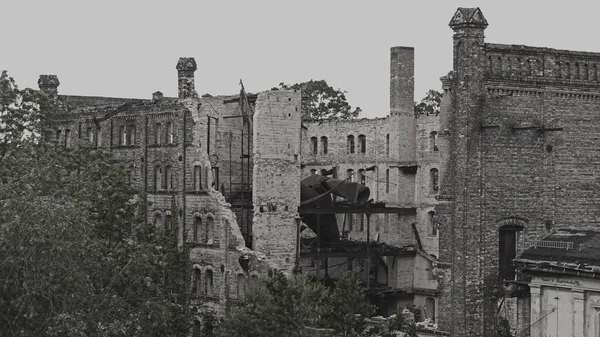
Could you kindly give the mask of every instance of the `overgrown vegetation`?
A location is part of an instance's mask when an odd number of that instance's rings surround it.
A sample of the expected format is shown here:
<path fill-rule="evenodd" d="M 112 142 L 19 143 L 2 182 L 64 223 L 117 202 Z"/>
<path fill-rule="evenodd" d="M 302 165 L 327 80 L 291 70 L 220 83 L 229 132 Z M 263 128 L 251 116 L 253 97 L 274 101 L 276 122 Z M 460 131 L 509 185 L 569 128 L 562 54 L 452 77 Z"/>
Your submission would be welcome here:
<path fill-rule="evenodd" d="M 14 81 L 3 73 L 0 83 L 0 126 L 13 134 L 3 137 L 0 168 L 0 330 L 4 336 L 184 336 L 189 330 L 188 293 L 188 253 L 177 245 L 176 224 L 169 230 L 157 229 L 141 220 L 143 216 L 140 194 L 126 183 L 126 172 L 105 153 L 89 147 L 68 149 L 39 137 L 44 126 L 44 97 L 15 89 Z"/>
<path fill-rule="evenodd" d="M 375 336 L 388 337 L 397 336 L 393 331 L 400 330 L 409 331 L 416 328 L 413 322 L 404 322 L 404 316 L 400 315 L 386 324 L 371 324 L 366 319 L 375 314 L 375 308 L 365 299 L 360 281 L 355 274 L 345 274 L 332 288 L 313 282 L 301 275 L 287 278 L 281 274 L 277 274 L 272 278 L 254 282 L 246 296 L 245 301 L 226 318 L 218 328 L 216 336 L 258 337 L 307 336 L 306 327 L 332 329 L 334 336 Z"/>

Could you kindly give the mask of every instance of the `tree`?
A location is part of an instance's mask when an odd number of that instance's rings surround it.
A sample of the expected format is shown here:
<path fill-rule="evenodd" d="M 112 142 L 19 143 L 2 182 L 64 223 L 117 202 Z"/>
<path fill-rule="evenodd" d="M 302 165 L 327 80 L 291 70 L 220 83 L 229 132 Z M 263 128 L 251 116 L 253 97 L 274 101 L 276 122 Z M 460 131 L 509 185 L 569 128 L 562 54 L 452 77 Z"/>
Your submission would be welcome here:
<path fill-rule="evenodd" d="M 109 155 L 90 147 L 67 148 L 36 138 L 11 136 L 10 141 L 2 143 L 5 149 L 0 165 L 0 330 L 7 336 L 184 336 L 189 330 L 189 265 L 187 251 L 177 245 L 176 226 L 167 231 L 158 229 L 139 218 L 141 206 L 139 193 L 125 182 L 126 171 L 112 160 Z M 28 120 L 13 110 L 0 112 L 0 124 L 14 123 L 10 130 L 34 130 Z M 8 97 L 14 90 L 12 85 L 0 87 L 0 97 Z M 12 95 L 16 106 L 25 102 L 25 96 Z M 42 114 L 43 110 L 35 108 L 35 114 Z M 2 108 L 12 105 L 6 100 Z M 21 113 L 34 111 L 25 109 Z"/>
<path fill-rule="evenodd" d="M 23 90 L 19 89 L 13 78 L 8 76 L 7 71 L 3 70 L 0 76 L 0 161 L 3 158 L 8 148 L 8 144 L 15 140 L 30 139 L 36 139 L 40 134 L 39 132 L 46 119 L 44 115 L 41 111 L 49 108 L 49 100 L 43 93 L 28 88 Z"/>
<path fill-rule="evenodd" d="M 336 118 L 343 119 L 352 119 L 358 117 L 361 111 L 360 106 L 353 109 L 347 101 L 345 95 L 347 92 L 340 89 L 335 89 L 327 84 L 326 80 L 310 80 L 310 81 L 298 83 L 291 85 L 280 83 L 278 88 L 273 88 L 270 90 L 289 89 L 302 90 L 302 117 L 303 121 L 322 121 Z"/>
<path fill-rule="evenodd" d="M 431 114 L 435 114 L 436 117 L 440 112 L 440 106 L 442 95 L 442 93 L 432 89 L 430 89 L 420 103 L 415 103 L 414 111 L 417 118 L 420 115 L 424 114 L 428 116 Z"/>

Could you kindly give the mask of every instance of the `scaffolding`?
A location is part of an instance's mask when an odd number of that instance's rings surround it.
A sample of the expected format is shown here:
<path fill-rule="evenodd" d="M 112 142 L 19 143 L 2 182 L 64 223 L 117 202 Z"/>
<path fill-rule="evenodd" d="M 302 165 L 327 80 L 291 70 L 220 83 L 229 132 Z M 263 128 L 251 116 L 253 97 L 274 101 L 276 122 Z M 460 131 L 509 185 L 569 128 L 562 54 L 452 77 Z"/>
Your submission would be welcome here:
<path fill-rule="evenodd" d="M 240 130 L 240 156 L 239 167 L 234 167 L 233 149 L 234 145 L 233 138 L 233 134 L 230 133 L 229 150 L 229 187 L 228 191 L 224 191 L 227 200 L 235 211 L 238 218 L 238 223 L 247 247 L 252 249 L 252 221 L 253 213 L 252 190 L 252 180 L 251 176 L 252 168 L 252 120 L 254 113 L 249 97 L 245 90 L 242 80 L 240 80 L 240 94 L 238 99 L 241 115 L 235 116 L 228 116 L 228 118 L 242 118 L 242 124 Z"/>

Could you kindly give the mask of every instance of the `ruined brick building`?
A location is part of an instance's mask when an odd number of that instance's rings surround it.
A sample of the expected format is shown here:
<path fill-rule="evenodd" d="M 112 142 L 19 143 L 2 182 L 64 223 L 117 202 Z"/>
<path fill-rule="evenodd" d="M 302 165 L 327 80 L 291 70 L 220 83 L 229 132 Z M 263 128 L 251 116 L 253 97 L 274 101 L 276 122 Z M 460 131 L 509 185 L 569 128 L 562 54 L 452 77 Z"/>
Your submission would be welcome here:
<path fill-rule="evenodd" d="M 423 316 L 439 322 L 439 327 L 454 336 L 495 336 L 500 316 L 506 316 L 514 330 L 529 332 L 530 326 L 551 326 L 552 315 L 541 318 L 545 297 L 551 296 L 539 282 L 529 283 L 539 270 L 515 271 L 513 258 L 559 228 L 595 229 L 600 218 L 597 165 L 600 161 L 597 145 L 600 121 L 600 54 L 487 43 L 483 36 L 488 24 L 480 9 L 459 8 L 449 24 L 454 32 L 454 69 L 441 79 L 444 94 L 439 115 L 414 115 L 414 50 L 407 47 L 392 47 L 390 68 L 390 116 L 374 119 L 301 123 L 301 92 L 269 91 L 254 95 L 241 93 L 230 96 L 197 96 L 193 75 L 197 67 L 193 58 L 180 58 L 177 68 L 179 74 L 179 98 L 164 97 L 157 91 L 150 100 L 58 95 L 56 75 L 41 75 L 38 87 L 56 98 L 54 138 L 68 147 L 85 141 L 112 153 L 131 172 L 130 181 L 143 191 L 145 220 L 164 227 L 175 217 L 179 220 L 179 241 L 192 247 L 193 287 L 200 310 L 211 310 L 224 315 L 243 295 L 252 277 L 265 277 L 276 269 L 288 273 L 299 270 L 319 280 L 335 279 L 343 270 L 360 269 L 367 291 L 384 315 L 403 305 L 415 305 L 423 309 Z M 300 199 L 300 180 L 317 174 L 355 182 L 369 188 L 373 201 L 361 206 L 338 208 L 326 212 L 335 213 L 340 236 L 334 245 L 321 245 L 319 234 L 301 225 L 300 215 L 317 214 L 318 210 L 304 210 Z M 563 294 L 566 300 L 594 298 L 599 294 L 589 289 L 571 287 L 577 295 Z M 584 302 L 587 311 L 597 310 L 592 302 Z M 548 329 L 531 328 L 533 337 Z M 598 322 L 585 321 L 596 332 Z"/>

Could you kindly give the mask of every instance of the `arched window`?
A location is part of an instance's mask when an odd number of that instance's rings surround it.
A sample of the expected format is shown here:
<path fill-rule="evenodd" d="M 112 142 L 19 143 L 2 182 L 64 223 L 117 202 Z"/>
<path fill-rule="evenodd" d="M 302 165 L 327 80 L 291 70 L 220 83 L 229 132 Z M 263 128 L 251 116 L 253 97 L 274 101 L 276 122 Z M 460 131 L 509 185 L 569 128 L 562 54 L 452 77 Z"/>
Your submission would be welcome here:
<path fill-rule="evenodd" d="M 119 145 L 122 146 L 126 145 L 127 138 L 126 129 L 125 125 L 121 125 L 119 128 Z"/>
<path fill-rule="evenodd" d="M 156 145 L 158 145 L 162 143 L 162 127 L 161 123 L 156 123 L 155 128 L 154 140 Z"/>
<path fill-rule="evenodd" d="M 430 171 L 430 187 L 431 193 L 438 193 L 439 189 L 439 173 L 438 169 L 434 168 L 433 167 Z"/>
<path fill-rule="evenodd" d="M 348 137 L 347 135 L 347 143 L 348 153 L 355 153 L 355 146 L 354 137 L 353 135 L 349 135 Z"/>
<path fill-rule="evenodd" d="M 322 136 L 321 138 L 321 142 L 322 152 L 323 154 L 327 154 L 328 152 L 328 138 L 326 136 Z"/>
<path fill-rule="evenodd" d="M 386 143 L 385 146 L 386 156 L 389 156 L 390 150 L 390 137 L 389 133 L 387 134 L 386 135 L 386 141 L 385 139 Z"/>
<path fill-rule="evenodd" d="M 202 290 L 201 281 L 201 270 L 197 268 L 194 268 L 194 284 L 193 282 L 194 291 L 197 297 L 199 297 L 203 294 L 201 294 Z"/>
<path fill-rule="evenodd" d="M 158 165 L 154 167 L 154 186 L 155 190 L 159 190 L 161 187 L 161 179 L 162 171 L 160 166 Z"/>
<path fill-rule="evenodd" d="M 89 126 L 86 130 L 86 137 L 89 142 L 93 144 L 95 142 L 93 129 L 90 127 Z"/>
<path fill-rule="evenodd" d="M 61 138 L 62 134 L 62 130 L 57 130 L 56 133 L 56 140 L 60 143 Z"/>
<path fill-rule="evenodd" d="M 202 331 L 201 327 L 202 327 L 200 320 L 196 319 L 194 319 L 193 328 L 192 337 L 201 337 L 202 335 Z"/>
<path fill-rule="evenodd" d="M 194 166 L 193 185 L 195 191 L 199 191 L 202 190 L 202 185 L 201 166 L 197 165 L 195 166 Z"/>
<path fill-rule="evenodd" d="M 193 235 L 193 239 L 195 243 L 201 242 L 201 236 L 200 238 L 201 233 L 202 221 L 201 217 L 197 216 L 194 219 Z"/>
<path fill-rule="evenodd" d="M 65 146 L 66 148 L 70 148 L 70 131 L 71 130 L 67 129 L 65 131 Z"/>
<path fill-rule="evenodd" d="M 169 145 L 170 144 L 174 144 L 174 131 L 172 122 L 167 122 L 166 125 L 166 139 Z"/>
<path fill-rule="evenodd" d="M 430 133 L 430 149 L 433 151 L 438 151 L 437 138 L 438 133 L 435 131 L 434 131 Z"/>
<path fill-rule="evenodd" d="M 435 316 L 435 299 L 431 297 L 427 297 L 425 300 L 425 305 L 424 309 L 425 313 L 425 319 L 429 318 L 433 322 L 435 322 L 436 317 Z"/>
<path fill-rule="evenodd" d="M 154 215 L 153 224 L 155 227 L 159 227 L 159 226 L 163 225 L 162 218 L 162 217 L 160 213 L 155 213 Z"/>
<path fill-rule="evenodd" d="M 127 175 L 128 183 L 132 183 L 134 181 L 135 175 L 135 168 L 134 164 L 130 164 L 128 168 Z"/>
<path fill-rule="evenodd" d="M 366 183 L 366 178 L 364 169 L 359 169 L 358 172 L 358 181 L 361 183 L 359 184 L 365 185 Z"/>
<path fill-rule="evenodd" d="M 386 169 L 385 178 L 385 189 L 386 193 L 389 193 L 390 177 L 389 169 Z"/>
<path fill-rule="evenodd" d="M 166 213 L 168 214 L 165 214 L 164 229 L 167 231 L 171 229 L 172 225 L 172 217 L 170 213 Z"/>
<path fill-rule="evenodd" d="M 316 175 L 317 170 L 316 169 L 312 169 L 310 170 L 311 174 L 312 175 Z"/>
<path fill-rule="evenodd" d="M 347 181 L 354 182 L 355 178 L 354 176 L 354 172 L 353 169 L 349 169 L 346 171 Z"/>
<path fill-rule="evenodd" d="M 246 278 L 244 274 L 237 274 L 237 289 L 236 294 L 238 299 L 242 299 L 244 297 L 246 285 Z"/>
<path fill-rule="evenodd" d="M 429 213 L 428 211 L 428 223 L 429 231 L 430 235 L 437 235 L 437 229 L 435 221 L 435 213 L 434 211 L 430 211 Z"/>
<path fill-rule="evenodd" d="M 215 227 L 214 229 L 215 223 L 215 221 L 213 216 L 209 215 L 206 220 L 205 235 L 205 242 L 207 242 L 212 239 L 215 233 Z"/>
<path fill-rule="evenodd" d="M 361 134 L 361 135 L 358 136 L 359 148 L 359 152 L 362 153 L 366 153 L 366 136 Z"/>
<path fill-rule="evenodd" d="M 502 280 L 514 280 L 516 273 L 513 260 L 516 258 L 521 234 L 523 230 L 523 227 L 516 225 L 507 225 L 499 228 L 499 278 Z"/>
<path fill-rule="evenodd" d="M 129 125 L 127 129 L 128 135 L 127 134 L 127 139 L 128 145 L 135 145 L 136 141 L 136 126 L 134 125 Z"/>
<path fill-rule="evenodd" d="M 172 167 L 170 166 L 166 166 L 165 169 L 165 177 L 163 183 L 163 189 L 168 190 L 172 190 L 173 188 L 173 182 Z"/>
<path fill-rule="evenodd" d="M 318 152 L 318 144 L 317 137 L 311 137 L 310 142 L 311 146 L 311 150 L 313 154 L 317 154 Z"/>
<path fill-rule="evenodd" d="M 212 297 L 213 295 L 213 271 L 209 269 L 207 269 L 205 273 L 205 293 L 207 297 Z"/>

